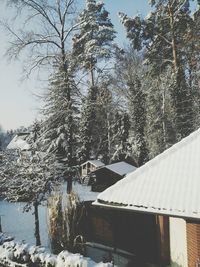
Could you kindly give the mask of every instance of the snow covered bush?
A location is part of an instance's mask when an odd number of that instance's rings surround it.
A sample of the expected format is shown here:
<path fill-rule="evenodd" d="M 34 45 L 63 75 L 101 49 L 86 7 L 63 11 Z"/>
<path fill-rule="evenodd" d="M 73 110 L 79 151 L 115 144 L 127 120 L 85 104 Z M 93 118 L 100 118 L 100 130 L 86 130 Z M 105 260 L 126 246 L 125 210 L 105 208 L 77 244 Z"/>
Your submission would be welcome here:
<path fill-rule="evenodd" d="M 12 242 L 6 242 L 0 246 L 0 265 L 8 267 L 12 266 L 13 267 L 33 266 L 42 267 L 110 267 L 114 265 L 110 263 L 97 263 L 93 261 L 89 258 L 83 257 L 82 255 L 69 253 L 68 251 L 63 251 L 59 254 L 57 256 L 53 254 L 47 253 L 44 248 L 35 246 L 29 246 L 28 244 L 18 243 Z"/>

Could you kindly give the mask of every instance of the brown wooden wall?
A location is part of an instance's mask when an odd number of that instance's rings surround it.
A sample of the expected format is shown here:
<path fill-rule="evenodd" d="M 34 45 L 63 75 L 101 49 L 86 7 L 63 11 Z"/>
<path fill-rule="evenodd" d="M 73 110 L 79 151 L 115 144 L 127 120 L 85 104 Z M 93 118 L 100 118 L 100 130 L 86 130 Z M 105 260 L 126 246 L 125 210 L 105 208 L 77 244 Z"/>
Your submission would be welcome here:
<path fill-rule="evenodd" d="M 146 262 L 157 263 L 164 260 L 166 261 L 166 252 L 164 255 L 160 255 L 161 252 L 158 247 L 161 241 L 160 234 L 162 234 L 162 251 L 165 247 L 166 250 L 166 243 L 163 238 L 165 225 L 165 221 L 160 218 L 159 223 L 160 230 L 158 230 L 158 226 L 155 215 L 149 215 L 141 213 L 140 214 L 125 212 L 127 211 L 110 210 L 106 210 L 94 207 L 95 206 L 88 206 L 87 209 L 87 231 L 85 234 L 85 240 L 98 243 L 105 245 L 112 246 L 110 247 L 121 249 L 134 254 L 138 258 L 143 260 Z"/>
<path fill-rule="evenodd" d="M 188 261 L 188 267 L 196 267 L 197 265 L 198 260 L 200 260 L 200 224 L 194 223 L 190 222 L 192 223 L 187 222 L 187 243 Z"/>

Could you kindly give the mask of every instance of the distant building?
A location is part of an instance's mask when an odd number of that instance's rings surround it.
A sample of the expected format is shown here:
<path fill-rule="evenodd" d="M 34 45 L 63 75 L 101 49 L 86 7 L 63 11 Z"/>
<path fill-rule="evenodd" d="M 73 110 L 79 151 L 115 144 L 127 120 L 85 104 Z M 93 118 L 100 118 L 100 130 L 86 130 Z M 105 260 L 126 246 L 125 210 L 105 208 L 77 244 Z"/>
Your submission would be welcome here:
<path fill-rule="evenodd" d="M 104 163 L 99 160 L 89 160 L 87 161 L 82 164 L 81 163 L 80 176 L 83 177 L 84 177 L 90 174 L 91 172 L 96 170 L 101 167 L 105 165 Z"/>
<path fill-rule="evenodd" d="M 27 141 L 27 139 L 29 135 L 29 133 L 17 133 L 7 146 L 7 149 L 10 150 L 16 150 L 25 151 L 30 150 L 30 146 Z"/>
<path fill-rule="evenodd" d="M 104 190 L 115 183 L 120 180 L 126 175 L 131 172 L 135 171 L 137 168 L 134 166 L 123 161 L 115 163 L 108 165 L 106 165 L 93 171 L 91 177 L 90 183 L 92 186 L 92 191 L 100 192 Z"/>
<path fill-rule="evenodd" d="M 129 266 L 143 266 L 141 261 L 158 266 L 185 267 L 195 267 L 200 266 L 200 129 L 195 132 L 170 148 L 130 174 L 123 179 L 100 194 L 94 204 L 102 214 L 102 226 L 98 237 L 96 233 L 96 237 L 101 243 L 105 240 L 110 247 L 123 249 L 134 254 L 133 260 L 138 264 Z M 107 233 L 107 238 L 103 239 L 102 232 Z"/>

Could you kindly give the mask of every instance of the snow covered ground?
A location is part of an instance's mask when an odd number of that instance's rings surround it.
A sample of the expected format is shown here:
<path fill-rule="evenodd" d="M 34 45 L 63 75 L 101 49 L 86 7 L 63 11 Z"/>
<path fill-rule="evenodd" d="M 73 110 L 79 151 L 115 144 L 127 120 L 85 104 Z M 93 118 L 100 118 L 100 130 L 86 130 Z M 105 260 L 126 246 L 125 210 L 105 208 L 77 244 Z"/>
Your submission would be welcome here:
<path fill-rule="evenodd" d="M 18 243 L 12 242 L 6 242 L 2 245 L 0 245 L 0 265 L 11 267 L 26 267 L 34 263 L 38 266 L 45 267 L 113 267 L 113 263 L 97 263 L 93 261 L 89 258 L 83 257 L 82 255 L 69 253 L 68 251 L 63 251 L 57 255 L 57 256 L 53 254 L 47 253 L 43 247 L 29 246 L 28 244 Z"/>
<path fill-rule="evenodd" d="M 99 195 L 99 192 L 92 192 L 91 190 L 91 186 L 85 186 L 76 182 L 75 184 L 74 182 L 72 188 L 73 192 L 77 194 L 80 201 L 80 202 L 89 201 L 94 201 L 96 200 L 98 195 Z"/>
<path fill-rule="evenodd" d="M 2 231 L 8 235 L 15 237 L 15 240 L 18 241 L 24 240 L 27 243 L 34 245 L 36 242 L 34 234 L 34 216 L 32 211 L 28 212 L 23 212 L 23 208 L 25 205 L 25 203 L 12 203 L 5 201 L 1 200 L 3 201 L 0 201 L 0 214 L 2 215 L 1 219 L 2 227 Z M 49 248 L 48 226 L 47 215 L 47 210 L 45 206 L 39 206 L 40 231 L 40 236 L 42 245 Z"/>

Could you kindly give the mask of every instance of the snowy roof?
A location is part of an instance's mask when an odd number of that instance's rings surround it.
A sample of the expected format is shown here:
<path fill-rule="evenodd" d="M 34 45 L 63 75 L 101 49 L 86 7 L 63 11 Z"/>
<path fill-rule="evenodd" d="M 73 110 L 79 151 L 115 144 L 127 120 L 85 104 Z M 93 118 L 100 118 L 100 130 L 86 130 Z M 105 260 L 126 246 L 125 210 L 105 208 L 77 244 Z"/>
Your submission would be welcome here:
<path fill-rule="evenodd" d="M 7 149 L 13 149 L 28 150 L 30 149 L 30 145 L 27 143 L 26 138 L 29 134 L 18 134 L 14 136 L 14 137 L 9 144 L 8 143 Z"/>
<path fill-rule="evenodd" d="M 119 208 L 136 211 L 160 214 L 179 217 L 196 218 L 200 219 L 200 129 L 199 129 L 147 163 L 115 184 L 99 194 L 97 200 L 94 204 L 107 206 L 115 208 Z"/>
<path fill-rule="evenodd" d="M 89 163 L 90 163 L 97 167 L 101 167 L 105 165 L 104 163 L 99 160 L 89 160 L 87 161 L 82 164 L 81 165 L 81 166 L 86 164 Z"/>
<path fill-rule="evenodd" d="M 120 162 L 104 166 L 103 168 L 105 168 L 110 170 L 122 176 L 134 171 L 137 169 L 136 167 L 123 161 L 121 162 Z"/>

